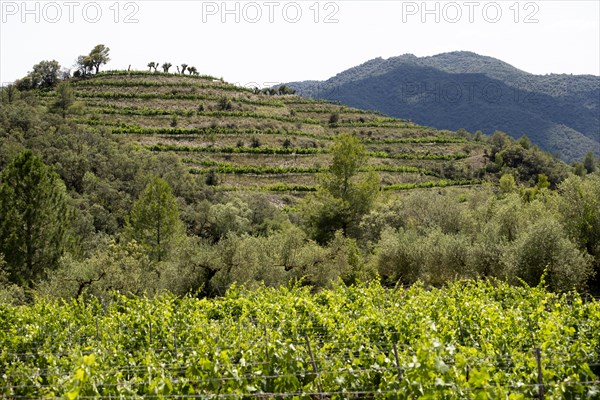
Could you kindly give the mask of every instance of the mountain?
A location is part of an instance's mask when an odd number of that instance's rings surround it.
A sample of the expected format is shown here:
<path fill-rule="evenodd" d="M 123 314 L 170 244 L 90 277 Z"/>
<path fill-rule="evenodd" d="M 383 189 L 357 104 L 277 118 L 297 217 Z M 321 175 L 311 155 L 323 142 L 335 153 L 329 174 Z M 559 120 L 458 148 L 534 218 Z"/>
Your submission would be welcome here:
<path fill-rule="evenodd" d="M 287 83 L 302 95 L 313 98 L 336 101 L 358 108 L 374 110 L 396 117 L 409 119 L 417 123 L 442 129 L 457 130 L 462 128 L 472 131 L 480 130 L 489 135 L 497 130 L 503 131 L 516 138 L 526 135 L 543 150 L 554 153 L 566 161 L 581 160 L 589 150 L 600 156 L 600 77 L 591 75 L 535 75 L 518 69 L 500 60 L 468 52 L 451 52 L 428 57 L 419 57 L 409 54 L 387 59 L 377 58 L 343 72 L 325 81 L 308 81 Z"/>

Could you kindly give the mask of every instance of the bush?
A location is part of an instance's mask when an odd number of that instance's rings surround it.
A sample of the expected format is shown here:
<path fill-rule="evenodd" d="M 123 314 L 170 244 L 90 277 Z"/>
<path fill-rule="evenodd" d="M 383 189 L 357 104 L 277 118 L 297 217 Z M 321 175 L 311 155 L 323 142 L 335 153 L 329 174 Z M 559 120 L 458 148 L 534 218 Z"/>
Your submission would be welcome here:
<path fill-rule="evenodd" d="M 576 245 L 568 239 L 562 226 L 555 220 L 548 218 L 544 218 L 528 228 L 512 245 L 508 247 L 504 259 L 507 269 L 507 277 L 514 282 L 516 277 L 522 279 L 531 286 L 538 286 L 545 271 L 547 274 L 546 279 L 549 289 L 557 291 L 568 291 L 574 289 L 580 290 L 584 288 L 587 281 L 591 274 L 591 257 L 579 251 Z"/>
<path fill-rule="evenodd" d="M 253 148 L 258 148 L 262 145 L 260 141 L 257 137 L 253 137 L 251 138 L 250 147 Z"/>
<path fill-rule="evenodd" d="M 219 181 L 216 173 L 214 168 L 213 168 L 208 171 L 208 172 L 205 179 L 205 184 L 211 186 L 217 186 L 219 183 Z"/>
<path fill-rule="evenodd" d="M 387 228 L 381 234 L 381 238 L 377 244 L 372 262 L 384 282 L 392 284 L 398 283 L 407 285 L 415 282 L 421 277 L 421 255 L 417 246 L 415 245 L 418 240 L 418 236 L 415 231 L 401 229 L 397 230 Z"/>
<path fill-rule="evenodd" d="M 339 120 L 339 113 L 332 113 L 329 118 L 329 119 L 328 123 L 332 126 L 334 126 L 338 124 Z"/>
<path fill-rule="evenodd" d="M 222 111 L 228 111 L 233 109 L 233 104 L 231 100 L 225 97 L 221 98 L 220 98 L 218 102 L 218 109 Z"/>

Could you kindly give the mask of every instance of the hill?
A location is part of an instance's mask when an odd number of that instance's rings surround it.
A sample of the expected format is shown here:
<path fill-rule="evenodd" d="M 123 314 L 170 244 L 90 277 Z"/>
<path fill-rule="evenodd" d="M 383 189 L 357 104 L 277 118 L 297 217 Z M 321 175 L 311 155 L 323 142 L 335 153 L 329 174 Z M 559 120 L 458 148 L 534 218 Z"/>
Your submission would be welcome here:
<path fill-rule="evenodd" d="M 409 121 L 325 101 L 308 99 L 290 93 L 289 87 L 261 90 L 238 87 L 208 76 L 142 72 L 111 71 L 63 81 L 49 88 L 22 90 L 9 87 L 0 91 L 0 302 L 28 302 L 37 294 L 52 297 L 106 296 L 113 292 L 152 296 L 166 290 L 178 294 L 222 295 L 233 284 L 280 286 L 293 282 L 322 289 L 340 280 L 348 284 L 379 278 L 387 285 L 421 282 L 437 286 L 456 279 L 488 277 L 537 285 L 546 268 L 551 270 L 550 289 L 598 287 L 592 277 L 598 258 L 598 180 L 595 158 L 573 169 L 522 139 L 515 141 L 500 131 L 488 136 L 428 128 Z"/>
<path fill-rule="evenodd" d="M 314 81 L 296 82 L 287 84 L 307 97 L 337 101 L 354 107 L 376 110 L 392 116 L 410 119 L 418 123 L 443 129 L 457 130 L 463 128 L 472 131 L 481 130 L 489 135 L 497 130 L 504 131 L 517 138 L 525 134 L 542 149 L 558 155 L 566 161 L 580 160 L 590 150 L 600 156 L 600 77 L 588 75 L 583 76 L 561 75 L 534 75 L 520 70 L 502 61 L 469 52 L 453 52 L 419 58 L 410 54 L 387 59 L 377 58 L 345 71 L 323 82 Z"/>
<path fill-rule="evenodd" d="M 324 101 L 317 101 L 289 94 L 271 95 L 255 90 L 235 86 L 212 77 L 157 73 L 105 72 L 88 79 L 72 81 L 75 95 L 82 105 L 80 113 L 69 118 L 84 129 L 105 130 L 127 137 L 154 152 L 169 152 L 177 155 L 193 174 L 216 174 L 219 190 L 253 190 L 277 192 L 298 192 L 314 190 L 316 173 L 323 172 L 330 161 L 329 147 L 334 136 L 341 132 L 348 132 L 362 138 L 371 155 L 371 163 L 366 169 L 380 173 L 384 190 L 404 189 L 416 186 L 444 186 L 467 183 L 483 174 L 485 144 L 469 139 L 454 132 L 423 127 L 411 122 Z M 54 92 L 40 92 L 44 103 L 53 100 Z"/>

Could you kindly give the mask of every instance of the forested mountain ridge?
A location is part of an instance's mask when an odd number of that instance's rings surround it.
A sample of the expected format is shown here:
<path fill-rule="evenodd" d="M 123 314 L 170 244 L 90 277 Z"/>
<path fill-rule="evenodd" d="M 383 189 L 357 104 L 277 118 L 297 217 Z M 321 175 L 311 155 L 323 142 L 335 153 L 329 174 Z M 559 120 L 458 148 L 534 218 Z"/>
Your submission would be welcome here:
<path fill-rule="evenodd" d="M 600 156 L 600 77 L 589 75 L 576 76 L 568 75 L 535 75 L 519 70 L 502 61 L 468 52 L 453 52 L 419 58 L 411 54 L 385 59 L 378 58 L 342 72 L 323 82 L 313 81 L 288 83 L 290 87 L 298 89 L 299 93 L 308 97 L 338 101 L 356 107 L 377 110 L 389 115 L 410 119 L 420 124 L 454 130 L 464 128 L 470 131 L 481 130 L 489 134 L 497 130 L 505 131 L 515 138 L 525 134 L 544 150 L 557 154 L 569 162 L 580 159 L 590 150 Z"/>

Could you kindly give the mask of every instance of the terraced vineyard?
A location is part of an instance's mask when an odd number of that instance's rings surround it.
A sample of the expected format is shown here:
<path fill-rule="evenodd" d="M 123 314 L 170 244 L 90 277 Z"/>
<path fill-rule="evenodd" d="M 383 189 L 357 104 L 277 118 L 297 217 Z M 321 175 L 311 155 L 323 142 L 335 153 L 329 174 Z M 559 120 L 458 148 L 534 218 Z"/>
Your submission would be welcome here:
<path fill-rule="evenodd" d="M 83 112 L 69 118 L 88 129 L 106 129 L 120 135 L 125 135 L 152 151 L 176 153 L 189 167 L 190 173 L 205 175 L 212 170 L 217 174 L 220 190 L 310 191 L 315 188 L 317 174 L 325 169 L 330 160 L 329 147 L 334 136 L 341 132 L 349 132 L 361 137 L 371 154 L 370 164 L 364 171 L 378 171 L 384 189 L 396 190 L 412 188 L 477 184 L 483 162 L 484 143 L 467 140 L 457 133 L 426 128 L 407 121 L 331 103 L 311 100 L 292 95 L 266 95 L 254 90 L 232 85 L 212 77 L 157 73 L 116 71 L 99 74 L 89 79 L 73 82 L 76 96 L 83 105 Z M 54 93 L 43 93 L 49 102 Z"/>

